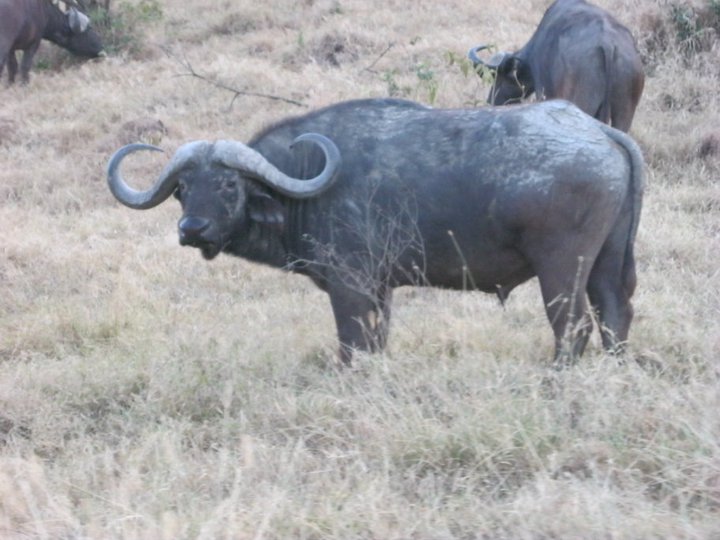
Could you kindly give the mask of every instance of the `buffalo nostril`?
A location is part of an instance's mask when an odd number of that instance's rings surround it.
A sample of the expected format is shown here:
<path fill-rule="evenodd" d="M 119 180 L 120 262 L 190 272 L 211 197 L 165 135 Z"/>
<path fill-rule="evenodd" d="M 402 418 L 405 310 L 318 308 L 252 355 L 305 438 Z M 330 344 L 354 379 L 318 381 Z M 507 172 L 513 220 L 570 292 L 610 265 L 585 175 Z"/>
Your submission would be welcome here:
<path fill-rule="evenodd" d="M 179 223 L 180 230 L 189 233 L 200 233 L 207 229 L 210 225 L 210 221 L 206 218 L 194 217 L 183 217 Z"/>
<path fill-rule="evenodd" d="M 201 237 L 202 233 L 208 229 L 211 223 L 209 219 L 190 216 L 181 219 L 178 225 L 180 236 L 180 240 L 181 244 L 189 244 L 202 239 Z"/>

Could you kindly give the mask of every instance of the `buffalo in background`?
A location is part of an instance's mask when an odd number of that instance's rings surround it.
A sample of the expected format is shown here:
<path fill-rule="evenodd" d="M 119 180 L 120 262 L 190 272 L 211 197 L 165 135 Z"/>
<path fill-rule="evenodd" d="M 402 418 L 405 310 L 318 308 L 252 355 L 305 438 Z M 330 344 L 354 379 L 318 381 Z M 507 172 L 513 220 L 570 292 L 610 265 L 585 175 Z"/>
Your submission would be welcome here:
<path fill-rule="evenodd" d="M 538 99 L 562 98 L 572 102 L 589 115 L 622 131 L 628 131 L 644 87 L 644 75 L 640 56 L 631 32 L 606 11 L 583 0 L 556 0 L 547 10 L 534 34 L 524 47 L 515 53 L 501 52 L 484 61 L 477 54 L 488 45 L 480 45 L 470 49 L 468 56 L 478 70 L 481 65 L 495 71 L 495 79 L 487 101 L 495 105 L 503 105 L 519 101 L 535 93 Z"/>
<path fill-rule="evenodd" d="M 557 100 L 516 107 L 441 111 L 403 100 L 362 100 L 342 103 L 282 122 L 261 132 L 246 145 L 238 141 L 190 142 L 179 148 L 151 189 L 139 191 L 127 185 L 118 169 L 129 153 L 156 147 L 136 143 L 119 149 L 108 163 L 109 188 L 118 200 L 131 208 L 148 210 L 175 194 L 183 210 L 178 226 L 180 244 L 198 248 L 207 260 L 222 252 L 306 275 L 329 295 L 341 346 L 341 358 L 349 363 L 353 349 L 382 350 L 387 340 L 393 288 L 406 285 L 427 285 L 461 290 L 476 289 L 505 297 L 517 286 L 537 275 L 555 338 L 557 360 L 581 355 L 591 327 L 586 294 L 599 319 L 604 347 L 615 351 L 627 338 L 632 315 L 630 300 L 635 287 L 634 243 L 642 201 L 644 165 L 638 146 L 625 134 L 593 119 L 568 102 Z"/>
<path fill-rule="evenodd" d="M 24 51 L 20 67 L 21 78 L 24 83 L 28 82 L 33 59 L 40 45 L 42 39 L 46 39 L 81 57 L 92 58 L 102 56 L 103 48 L 100 36 L 91 28 L 88 16 L 81 12 L 77 3 L 69 0 L 65 2 L 46 0 L 0 0 L 0 76 L 6 63 L 8 67 L 8 82 L 13 84 L 18 70 L 16 51 L 20 50 Z"/>

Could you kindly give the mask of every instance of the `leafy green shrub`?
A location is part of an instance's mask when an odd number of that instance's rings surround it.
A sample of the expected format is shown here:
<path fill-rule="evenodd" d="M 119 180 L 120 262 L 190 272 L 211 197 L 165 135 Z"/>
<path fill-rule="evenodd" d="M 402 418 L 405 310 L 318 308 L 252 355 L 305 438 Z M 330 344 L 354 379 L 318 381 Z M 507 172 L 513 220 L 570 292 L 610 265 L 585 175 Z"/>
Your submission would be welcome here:
<path fill-rule="evenodd" d="M 123 51 L 133 57 L 140 56 L 144 48 L 142 30 L 144 25 L 161 20 L 163 16 L 163 12 L 158 0 L 142 0 L 136 4 L 131 4 L 127 2 L 121 2 L 116 9 L 112 10 L 100 6 L 90 9 L 89 13 L 95 26 L 101 35 L 108 54 L 117 54 Z"/>
<path fill-rule="evenodd" d="M 720 0 L 707 0 L 706 6 L 698 7 L 686 2 L 670 4 L 670 17 L 673 27 L 676 40 L 682 52 L 689 57 L 701 52 L 711 50 L 718 37 L 720 30 Z"/>
<path fill-rule="evenodd" d="M 422 92 L 427 94 L 427 101 L 430 105 L 434 105 L 437 98 L 439 84 L 434 72 L 426 63 L 421 63 L 416 65 L 414 70 L 418 80 L 417 87 L 418 92 Z"/>
<path fill-rule="evenodd" d="M 396 69 L 392 69 L 384 72 L 381 77 L 383 81 L 387 84 L 387 93 L 389 97 L 406 97 L 410 90 L 406 87 L 401 87 L 397 80 L 398 71 Z"/>

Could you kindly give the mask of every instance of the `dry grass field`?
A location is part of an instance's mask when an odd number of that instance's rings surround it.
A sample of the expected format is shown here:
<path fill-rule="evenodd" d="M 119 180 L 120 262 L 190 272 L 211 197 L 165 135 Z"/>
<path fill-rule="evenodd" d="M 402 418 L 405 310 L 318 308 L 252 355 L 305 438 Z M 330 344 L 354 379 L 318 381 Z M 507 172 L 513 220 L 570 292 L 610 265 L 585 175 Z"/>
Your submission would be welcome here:
<path fill-rule="evenodd" d="M 551 369 L 552 337 L 535 279 L 515 291 L 503 309 L 491 295 L 424 289 L 398 290 L 388 351 L 359 357 L 353 370 L 335 368 L 336 336 L 328 299 L 305 278 L 222 256 L 210 263 L 177 242 L 178 204 L 173 200 L 144 213 L 120 206 L 107 190 L 104 170 L 109 155 L 121 145 L 143 139 L 172 151 L 187 140 L 229 138 L 247 141 L 257 130 L 281 118 L 350 98 L 395 95 L 442 107 L 483 106 L 488 88 L 462 61 L 467 47 L 484 40 L 506 49 L 521 46 L 532 33 L 550 0 L 447 1 L 347 0 L 135 0 L 111 6 L 133 23 L 105 61 L 79 63 L 45 43 L 28 86 L 0 86 L 0 539 L 527 539 L 720 539 L 720 185 L 720 6 L 716 0 L 596 0 L 634 30 L 646 61 L 647 83 L 631 133 L 642 146 L 648 166 L 648 186 L 636 249 L 639 279 L 628 359 L 624 363 L 603 353 L 596 332 L 578 364 L 559 372 Z M 130 159 L 123 172 L 138 183 L 155 177 L 167 156 Z M 286 100 L 234 93 L 217 85 Z"/>

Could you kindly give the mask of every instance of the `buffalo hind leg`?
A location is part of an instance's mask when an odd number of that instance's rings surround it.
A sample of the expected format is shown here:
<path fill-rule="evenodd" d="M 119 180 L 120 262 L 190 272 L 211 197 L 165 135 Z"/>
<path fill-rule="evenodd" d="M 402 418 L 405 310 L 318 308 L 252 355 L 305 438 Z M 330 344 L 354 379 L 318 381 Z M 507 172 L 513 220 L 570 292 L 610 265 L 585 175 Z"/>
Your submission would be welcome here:
<path fill-rule="evenodd" d="M 347 365 L 351 364 L 353 350 L 373 352 L 381 351 L 385 348 L 389 331 L 389 326 L 392 296 L 392 288 L 385 286 L 379 287 L 377 295 L 362 294 L 344 286 L 336 286 L 329 289 L 329 294 L 337 329 L 340 346 L 339 355 L 342 362 Z"/>
<path fill-rule="evenodd" d="M 644 77 L 635 75 L 631 77 L 628 83 L 613 89 L 610 96 L 611 122 L 612 127 L 627 133 L 631 126 L 637 105 L 643 90 L 644 84 Z"/>
<path fill-rule="evenodd" d="M 585 293 L 589 272 L 587 259 L 582 257 L 574 257 L 570 259 L 562 253 L 555 256 L 546 252 L 535 266 L 540 285 L 547 316 L 551 324 L 555 338 L 555 366 L 562 367 L 569 364 L 582 355 L 588 340 L 592 322 L 588 312 L 588 306 Z"/>
<path fill-rule="evenodd" d="M 633 310 L 630 299 L 634 292 L 636 281 L 634 260 L 631 253 L 626 253 L 626 235 L 618 235 L 617 241 L 610 237 L 601 251 L 596 260 L 589 277 L 587 290 L 591 305 L 597 314 L 604 348 L 610 352 L 621 353 L 628 336 L 630 326 L 633 316 Z"/>

